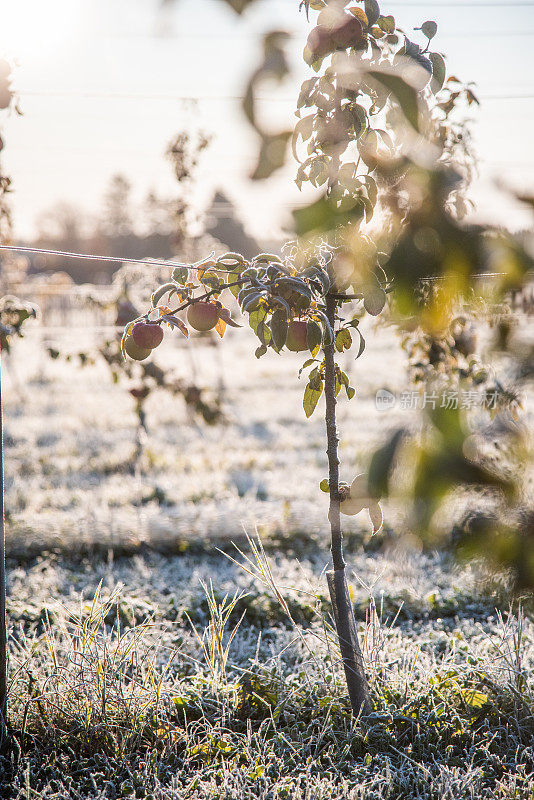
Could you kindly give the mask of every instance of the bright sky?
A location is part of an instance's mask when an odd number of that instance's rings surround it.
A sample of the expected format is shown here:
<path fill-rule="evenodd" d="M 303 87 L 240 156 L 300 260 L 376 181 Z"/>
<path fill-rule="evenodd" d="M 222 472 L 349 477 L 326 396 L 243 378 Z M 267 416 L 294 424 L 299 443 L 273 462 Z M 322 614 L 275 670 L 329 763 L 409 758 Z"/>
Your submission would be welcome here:
<path fill-rule="evenodd" d="M 219 0 L 176 0 L 163 6 L 159 0 L 0 0 L 0 51 L 19 59 L 16 81 L 24 116 L 8 118 L 3 126 L 6 147 L 2 160 L 14 183 L 13 205 L 17 235 L 30 236 L 39 215 L 59 200 L 72 202 L 94 214 L 111 175 L 120 171 L 129 177 L 140 200 L 150 188 L 169 195 L 174 189 L 172 174 L 162 155 L 173 134 L 192 122 L 214 134 L 214 142 L 202 165 L 198 203 L 206 203 L 216 185 L 223 185 L 236 203 L 252 233 L 261 236 L 277 235 L 292 204 L 303 200 L 293 182 L 294 166 L 267 183 L 252 185 L 246 179 L 255 159 L 255 143 L 241 115 L 239 100 L 252 64 L 256 63 L 261 32 L 273 26 L 294 31 L 295 63 L 299 69 L 298 84 L 303 75 L 299 59 L 309 28 L 303 13 L 298 13 L 298 0 L 260 0 L 240 19 Z M 472 191 L 482 218 L 517 228 L 530 224 L 529 215 L 494 188 L 495 177 L 522 189 L 532 189 L 534 174 L 534 1 L 504 2 L 496 0 L 404 2 L 382 2 L 383 13 L 394 13 L 399 24 L 407 30 L 430 18 L 440 25 L 434 47 L 447 54 L 449 70 L 461 78 L 474 81 L 483 103 L 475 113 L 477 145 L 481 161 L 481 177 Z M 291 126 L 297 86 L 287 85 L 279 91 L 265 87 L 264 112 Z M 181 96 L 200 98 L 195 110 L 180 101 Z"/>

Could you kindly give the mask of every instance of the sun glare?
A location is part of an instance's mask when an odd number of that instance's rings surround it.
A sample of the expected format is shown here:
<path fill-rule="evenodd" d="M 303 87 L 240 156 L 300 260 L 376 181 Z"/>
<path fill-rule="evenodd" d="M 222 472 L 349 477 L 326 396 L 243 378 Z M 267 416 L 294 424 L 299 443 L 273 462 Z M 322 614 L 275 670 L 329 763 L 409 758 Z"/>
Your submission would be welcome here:
<path fill-rule="evenodd" d="M 0 53 L 27 63 L 36 57 L 49 56 L 70 35 L 79 17 L 80 3 L 76 0 L 16 0 L 0 0 Z"/>

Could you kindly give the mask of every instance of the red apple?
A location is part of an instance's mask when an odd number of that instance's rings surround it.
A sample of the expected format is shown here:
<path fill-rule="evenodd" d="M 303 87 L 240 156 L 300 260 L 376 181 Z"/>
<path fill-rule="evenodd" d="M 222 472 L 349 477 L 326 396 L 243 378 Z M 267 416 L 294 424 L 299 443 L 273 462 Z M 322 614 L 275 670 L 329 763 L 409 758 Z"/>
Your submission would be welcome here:
<path fill-rule="evenodd" d="M 151 354 L 152 350 L 148 348 L 144 348 L 140 347 L 136 343 L 131 335 L 126 337 L 124 344 L 124 349 L 128 356 L 134 360 L 139 361 L 144 360 Z"/>
<path fill-rule="evenodd" d="M 303 320 L 290 320 L 288 327 L 288 333 L 286 343 L 287 348 L 292 351 L 297 352 L 303 351 L 308 349 L 307 340 L 307 322 Z"/>
<path fill-rule="evenodd" d="M 158 346 L 163 341 L 163 331 L 161 326 L 156 323 L 137 322 L 133 327 L 131 335 L 137 345 L 142 348 L 152 349 Z"/>
<path fill-rule="evenodd" d="M 187 320 L 193 329 L 204 332 L 208 331 L 215 327 L 219 319 L 219 309 L 215 304 L 207 302 L 199 301 L 189 306 L 187 313 Z"/>

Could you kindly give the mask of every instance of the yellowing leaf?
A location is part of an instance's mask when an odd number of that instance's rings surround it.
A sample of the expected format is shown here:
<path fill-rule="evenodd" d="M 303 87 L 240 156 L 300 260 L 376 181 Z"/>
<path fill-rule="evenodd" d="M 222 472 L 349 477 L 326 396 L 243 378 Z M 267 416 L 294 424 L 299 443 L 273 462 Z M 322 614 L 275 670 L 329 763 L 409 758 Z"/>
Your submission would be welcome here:
<path fill-rule="evenodd" d="M 161 305 L 163 306 L 158 306 L 158 311 L 159 317 L 172 313 L 172 309 L 166 306 Z"/>
<path fill-rule="evenodd" d="M 225 321 L 221 318 L 220 317 L 215 327 L 215 330 L 221 338 L 223 337 L 227 326 Z"/>
<path fill-rule="evenodd" d="M 462 700 L 469 706 L 473 708 L 481 708 L 489 702 L 488 694 L 479 691 L 468 689 L 461 689 L 460 693 Z"/>
<path fill-rule="evenodd" d="M 350 13 L 356 17 L 361 22 L 364 27 L 368 27 L 368 19 L 366 14 L 364 10 L 360 8 L 356 7 L 352 7 L 347 9 Z"/>
<path fill-rule="evenodd" d="M 155 731 L 156 736 L 160 739 L 169 741 L 176 742 L 184 738 L 184 734 L 182 730 L 176 727 L 172 727 L 168 725 L 162 724 Z"/>
<path fill-rule="evenodd" d="M 303 401 L 303 407 L 307 418 L 309 418 L 313 413 L 316 407 L 322 392 L 323 387 L 319 390 L 312 389 L 308 383 L 305 390 Z"/>

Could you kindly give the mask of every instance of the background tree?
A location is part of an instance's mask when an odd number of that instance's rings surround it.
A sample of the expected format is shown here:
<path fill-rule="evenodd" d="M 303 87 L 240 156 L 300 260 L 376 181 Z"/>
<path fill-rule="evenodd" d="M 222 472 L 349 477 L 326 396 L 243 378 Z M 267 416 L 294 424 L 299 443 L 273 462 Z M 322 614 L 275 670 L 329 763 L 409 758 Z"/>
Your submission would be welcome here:
<path fill-rule="evenodd" d="M 196 172 L 201 154 L 209 146 L 210 137 L 203 132 L 180 131 L 170 142 L 166 151 L 166 157 L 169 161 L 178 185 L 178 196 L 171 205 L 171 211 L 173 223 L 173 241 L 179 252 L 183 251 L 187 244 L 191 234 L 191 226 L 196 220 L 195 214 L 191 201 L 192 192 L 196 176 Z"/>
<path fill-rule="evenodd" d="M 131 185 L 128 179 L 120 173 L 112 177 L 108 188 L 104 197 L 104 211 L 100 224 L 105 234 L 112 239 L 119 239 L 132 233 L 133 226 L 133 216 L 131 208 Z"/>

